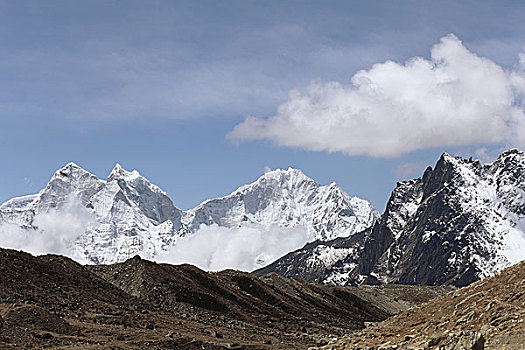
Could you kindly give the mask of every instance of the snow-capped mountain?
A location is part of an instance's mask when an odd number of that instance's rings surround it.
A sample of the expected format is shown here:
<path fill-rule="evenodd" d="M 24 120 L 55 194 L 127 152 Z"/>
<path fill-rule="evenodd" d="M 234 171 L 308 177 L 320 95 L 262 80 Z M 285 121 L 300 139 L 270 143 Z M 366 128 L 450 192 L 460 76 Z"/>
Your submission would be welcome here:
<path fill-rule="evenodd" d="M 372 225 L 379 216 L 378 212 L 365 200 L 355 197 L 351 197 L 347 194 L 335 183 L 324 186 L 319 185 L 299 170 L 291 168 L 287 170 L 275 170 L 266 173 L 253 183 L 241 187 L 228 196 L 206 201 L 185 213 L 182 221 L 190 232 L 195 231 L 202 224 L 216 224 L 227 227 L 239 227 L 245 224 L 254 223 L 265 226 L 278 225 L 282 227 L 292 227 L 300 225 L 306 227 L 313 238 L 323 240 L 349 236 Z"/>
<path fill-rule="evenodd" d="M 327 239 L 350 235 L 372 225 L 379 216 L 377 212 L 367 201 L 349 196 L 335 183 L 325 186 L 319 185 L 298 170 L 292 169 L 270 171 L 251 184 L 243 186 L 226 197 L 209 200 L 186 212 L 178 209 L 164 192 L 135 171 L 129 172 L 117 164 L 106 180 L 102 180 L 71 162 L 55 173 L 46 187 L 39 194 L 11 199 L 0 206 L 0 224 L 15 225 L 37 235 L 42 217 L 51 213 L 54 219 L 65 220 L 66 213 L 69 221 L 81 222 L 86 227 L 70 241 L 75 251 L 74 255 L 78 260 L 91 263 L 111 263 L 124 260 L 137 254 L 147 258 L 153 258 L 168 251 L 181 236 L 194 234 L 202 225 L 215 225 L 234 228 L 249 225 L 292 227 L 305 226 L 312 239 Z"/>
<path fill-rule="evenodd" d="M 87 218 L 85 232 L 75 239 L 76 256 L 79 260 L 97 263 L 107 263 L 124 260 L 141 252 L 153 257 L 177 239 L 177 232 L 181 225 L 182 211 L 175 207 L 167 195 L 159 188 L 151 183 L 135 171 L 129 172 L 117 164 L 106 181 L 101 180 L 73 163 L 70 163 L 55 173 L 48 184 L 39 194 L 11 199 L 0 206 L 0 221 L 16 224 L 23 228 L 37 230 L 39 217 L 53 211 L 58 220 L 67 215 L 74 220 L 78 217 Z"/>
<path fill-rule="evenodd" d="M 315 282 L 356 285 L 363 283 L 395 283 L 436 285 L 450 283 L 461 286 L 490 275 L 525 258 L 525 154 L 515 149 L 503 153 L 494 163 L 487 164 L 443 154 L 433 169 L 429 167 L 421 178 L 400 182 L 392 193 L 385 212 L 372 228 L 348 238 L 340 238 L 326 242 L 313 242 L 301 249 L 291 253 L 257 272 L 261 274 L 276 272 L 287 277 L 301 277 Z"/>

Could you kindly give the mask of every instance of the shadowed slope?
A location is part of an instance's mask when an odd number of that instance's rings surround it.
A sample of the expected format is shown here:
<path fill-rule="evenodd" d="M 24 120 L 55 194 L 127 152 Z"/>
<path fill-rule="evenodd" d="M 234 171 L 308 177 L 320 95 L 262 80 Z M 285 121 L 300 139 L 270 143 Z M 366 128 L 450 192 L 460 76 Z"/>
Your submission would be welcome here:
<path fill-rule="evenodd" d="M 45 347 L 60 349 L 99 349 L 103 348 L 126 349 L 273 349 L 305 349 L 312 345 L 325 343 L 335 335 L 342 335 L 364 327 L 365 322 L 380 321 L 395 313 L 444 293 L 447 288 L 383 286 L 362 289 L 307 284 L 303 281 L 286 279 L 274 274 L 259 278 L 247 273 L 230 270 L 210 274 L 190 265 L 178 265 L 158 264 L 136 257 L 123 263 L 111 265 L 83 266 L 65 257 L 50 255 L 35 257 L 29 254 L 0 248 L 0 348 Z"/>

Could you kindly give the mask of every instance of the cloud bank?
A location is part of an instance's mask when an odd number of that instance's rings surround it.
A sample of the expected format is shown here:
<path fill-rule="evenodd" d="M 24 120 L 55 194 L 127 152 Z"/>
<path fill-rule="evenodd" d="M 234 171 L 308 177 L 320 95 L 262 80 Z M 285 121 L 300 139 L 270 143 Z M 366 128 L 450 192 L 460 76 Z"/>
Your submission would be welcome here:
<path fill-rule="evenodd" d="M 280 105 L 276 115 L 268 118 L 248 117 L 228 134 L 228 138 L 236 142 L 247 140 L 270 140 L 278 145 L 316 151 L 341 152 L 348 155 L 367 155 L 377 157 L 393 157 L 416 150 L 434 147 L 480 145 L 501 143 L 521 147 L 525 146 L 525 121 L 523 101 L 525 97 L 525 54 L 520 55 L 520 62 L 513 70 L 507 71 L 489 59 L 481 57 L 469 51 L 455 35 L 449 34 L 432 47 L 430 59 L 415 57 L 402 64 L 391 61 L 375 64 L 370 69 L 357 72 L 351 79 L 350 85 L 333 82 L 313 81 L 305 94 L 292 89 L 287 100 Z"/>
<path fill-rule="evenodd" d="M 60 209 L 50 209 L 48 212 L 35 215 L 33 222 L 33 228 L 23 228 L 18 225 L 11 223 L 0 223 L 0 247 L 21 250 L 37 255 L 42 254 L 58 254 L 67 256 L 81 263 L 85 262 L 79 253 L 77 254 L 74 243 L 85 231 L 92 224 L 93 220 L 88 210 L 81 205 L 79 201 L 73 198 L 69 198 Z"/>
<path fill-rule="evenodd" d="M 182 238 L 163 255 L 158 256 L 155 260 L 161 262 L 166 262 L 174 264 L 187 263 L 195 265 L 205 270 L 221 270 L 230 268 L 239 270 L 250 271 L 266 265 L 289 252 L 301 247 L 312 238 L 308 234 L 305 227 L 283 228 L 278 226 L 264 227 L 260 225 L 255 225 L 238 228 L 225 228 L 215 224 L 208 226 L 203 225 L 198 231 L 191 235 Z"/>
<path fill-rule="evenodd" d="M 195 265 L 206 270 L 220 270 L 228 268 L 249 271 L 265 266 L 285 254 L 301 247 L 313 238 L 304 227 L 284 228 L 276 225 L 268 227 L 255 224 L 239 228 L 225 228 L 215 224 L 209 226 L 203 225 L 196 232 L 178 239 L 177 243 L 153 258 L 149 257 L 146 251 L 147 245 L 140 254 L 146 258 L 161 262 L 176 264 L 187 263 Z M 82 264 L 91 263 L 85 257 L 82 251 L 75 243 L 95 224 L 95 220 L 89 211 L 76 198 L 71 197 L 58 209 L 51 209 L 47 212 L 36 214 L 32 222 L 32 227 L 26 228 L 14 223 L 0 222 L 0 247 L 26 251 L 34 255 L 49 254 L 57 254 L 66 256 Z"/>

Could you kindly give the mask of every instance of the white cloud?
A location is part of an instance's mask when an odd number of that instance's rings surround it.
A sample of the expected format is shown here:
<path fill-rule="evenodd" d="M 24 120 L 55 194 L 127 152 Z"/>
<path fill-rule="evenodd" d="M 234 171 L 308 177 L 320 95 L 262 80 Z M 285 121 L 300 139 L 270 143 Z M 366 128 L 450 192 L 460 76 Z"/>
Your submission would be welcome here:
<path fill-rule="evenodd" d="M 170 248 L 166 254 L 157 257 L 157 261 L 175 264 L 182 263 L 189 263 L 206 270 L 220 270 L 229 268 L 248 271 L 264 266 L 291 251 L 301 247 L 312 238 L 308 234 L 306 229 L 302 227 L 286 228 L 274 226 L 268 228 L 258 225 L 236 228 L 227 228 L 216 225 L 207 226 L 203 225 L 198 231 L 191 235 L 179 239 L 176 245 Z"/>
<path fill-rule="evenodd" d="M 207 270 L 220 270 L 228 268 L 250 271 L 268 264 L 285 254 L 301 247 L 313 238 L 304 227 L 284 228 L 277 226 L 266 227 L 254 224 L 239 228 L 228 228 L 215 225 L 203 225 L 196 232 L 178 239 L 177 243 L 153 258 L 154 261 L 173 263 L 171 264 L 186 263 L 193 264 Z M 81 246 L 75 244 L 96 222 L 91 213 L 74 197 L 70 197 L 59 208 L 36 214 L 32 222 L 32 227 L 24 228 L 17 224 L 4 222 L 0 223 L 0 247 L 21 250 L 37 255 L 44 254 L 57 254 L 69 257 L 80 263 L 91 263 L 85 259 Z M 145 249 L 143 255 L 148 256 Z"/>
<path fill-rule="evenodd" d="M 2 248 L 8 248 L 26 251 L 33 254 L 46 254 L 50 253 L 64 255 L 74 259 L 80 262 L 84 262 L 80 255 L 76 254 L 76 250 L 73 244 L 78 237 L 82 235 L 92 222 L 92 218 L 88 210 L 79 203 L 79 201 L 71 197 L 64 204 L 60 209 L 52 209 L 45 213 L 40 213 L 35 216 L 33 222 L 34 228 L 28 229 L 22 228 L 18 225 L 10 223 L 0 223 L 0 240 Z"/>
<path fill-rule="evenodd" d="M 305 94 L 295 90 L 290 92 L 288 100 L 280 105 L 276 115 L 265 119 L 251 116 L 235 127 L 228 137 L 236 142 L 251 139 L 267 139 L 279 145 L 316 151 L 342 152 L 348 155 L 368 155 L 378 157 L 391 157 L 420 149 L 434 147 L 478 145 L 502 143 L 520 147 L 525 145 L 525 120 L 522 101 L 525 94 L 525 55 L 520 56 L 520 64 L 514 71 L 507 71 L 489 59 L 478 56 L 468 50 L 456 36 L 451 34 L 442 38 L 439 43 L 432 47 L 430 60 L 419 57 L 415 57 L 402 64 L 390 61 L 373 65 L 370 69 L 357 72 L 351 79 L 351 85 L 346 86 L 336 82 L 313 81 Z"/>

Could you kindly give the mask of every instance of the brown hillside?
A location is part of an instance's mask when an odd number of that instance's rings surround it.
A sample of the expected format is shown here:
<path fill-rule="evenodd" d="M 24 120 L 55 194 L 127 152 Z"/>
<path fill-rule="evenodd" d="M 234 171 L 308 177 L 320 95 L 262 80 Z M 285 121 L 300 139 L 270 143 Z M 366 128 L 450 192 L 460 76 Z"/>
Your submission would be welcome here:
<path fill-rule="evenodd" d="M 325 349 L 453 349 L 476 350 L 487 349 L 510 350 L 525 350 L 525 260 L 490 278 L 476 282 L 470 286 L 459 289 L 425 304 L 405 311 L 381 323 L 369 325 L 366 329 L 349 335 L 322 348 Z"/>
<path fill-rule="evenodd" d="M 326 343 L 335 336 L 341 336 L 364 326 L 365 322 L 381 321 L 397 312 L 445 293 L 448 289 L 444 287 L 373 287 L 367 293 L 359 289 L 314 285 L 298 280 L 290 280 L 274 275 L 259 278 L 247 273 L 229 270 L 217 273 L 208 273 L 189 265 L 176 266 L 149 262 L 136 257 L 124 263 L 105 266 L 83 266 L 63 257 L 51 255 L 37 257 L 17 251 L 0 249 L 0 349 L 33 348 L 82 349 L 305 349 L 312 345 Z"/>

